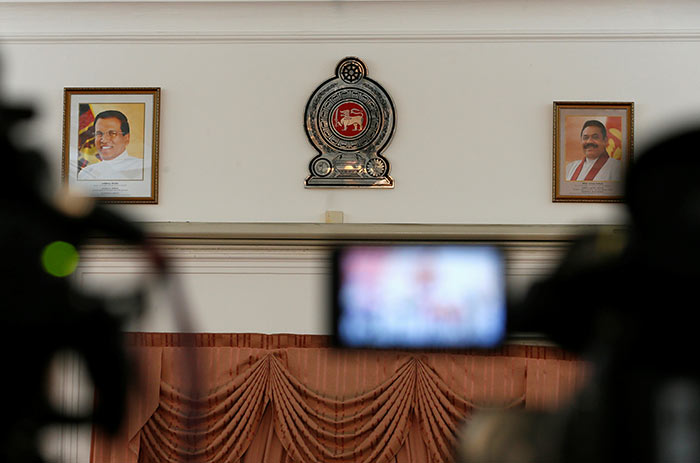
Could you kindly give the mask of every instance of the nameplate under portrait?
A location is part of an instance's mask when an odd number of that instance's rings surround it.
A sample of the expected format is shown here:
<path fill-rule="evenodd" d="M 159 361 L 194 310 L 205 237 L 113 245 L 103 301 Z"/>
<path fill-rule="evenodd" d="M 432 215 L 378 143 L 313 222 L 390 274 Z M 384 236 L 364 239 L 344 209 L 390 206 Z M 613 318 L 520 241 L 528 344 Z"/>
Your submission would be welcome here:
<path fill-rule="evenodd" d="M 71 191 L 109 203 L 125 203 L 158 204 L 158 167 L 160 88 L 64 88 L 63 166 L 63 179 Z"/>
<path fill-rule="evenodd" d="M 633 157 L 633 136 L 634 104 L 630 102 L 554 102 L 553 173 L 553 202 L 621 202 L 623 198 L 624 178 Z"/>

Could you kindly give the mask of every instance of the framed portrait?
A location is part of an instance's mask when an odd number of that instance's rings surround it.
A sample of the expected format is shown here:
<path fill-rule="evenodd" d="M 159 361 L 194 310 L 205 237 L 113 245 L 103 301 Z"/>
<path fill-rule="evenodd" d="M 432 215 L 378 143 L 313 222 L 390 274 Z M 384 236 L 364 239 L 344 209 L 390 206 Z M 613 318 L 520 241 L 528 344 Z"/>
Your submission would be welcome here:
<path fill-rule="evenodd" d="M 624 177 L 633 157 L 633 137 L 634 103 L 628 102 L 554 102 L 553 111 L 554 128 L 553 145 L 553 202 L 621 202 L 623 198 Z"/>
<path fill-rule="evenodd" d="M 158 171 L 160 88 L 64 88 L 63 162 L 63 179 L 70 189 L 107 203 L 127 203 L 158 204 Z"/>

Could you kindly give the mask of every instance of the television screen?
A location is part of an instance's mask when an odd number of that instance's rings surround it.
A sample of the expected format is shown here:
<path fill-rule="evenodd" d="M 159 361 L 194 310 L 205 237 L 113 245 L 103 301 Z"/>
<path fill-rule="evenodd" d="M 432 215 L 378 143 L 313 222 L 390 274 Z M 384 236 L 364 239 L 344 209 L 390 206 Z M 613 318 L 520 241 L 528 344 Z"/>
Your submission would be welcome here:
<path fill-rule="evenodd" d="M 506 327 L 506 299 L 503 255 L 499 247 L 472 245 L 392 245 L 388 246 L 349 246 L 336 249 L 333 255 L 333 333 L 335 344 L 342 347 L 440 349 L 488 348 L 498 346 L 504 339 Z"/>

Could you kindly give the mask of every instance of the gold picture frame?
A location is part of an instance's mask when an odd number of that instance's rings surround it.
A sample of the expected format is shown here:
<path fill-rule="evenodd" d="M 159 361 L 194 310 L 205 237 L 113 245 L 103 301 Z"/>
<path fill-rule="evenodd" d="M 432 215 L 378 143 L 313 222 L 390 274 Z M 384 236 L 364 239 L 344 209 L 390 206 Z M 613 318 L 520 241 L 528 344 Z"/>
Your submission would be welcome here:
<path fill-rule="evenodd" d="M 63 180 L 69 189 L 106 203 L 158 204 L 158 173 L 159 151 L 160 87 L 145 87 L 140 88 L 64 88 L 62 171 Z"/>
<path fill-rule="evenodd" d="M 554 101 L 553 109 L 553 202 L 596 202 L 601 203 L 623 201 L 624 177 L 633 159 L 634 137 L 634 102 L 568 102 Z"/>

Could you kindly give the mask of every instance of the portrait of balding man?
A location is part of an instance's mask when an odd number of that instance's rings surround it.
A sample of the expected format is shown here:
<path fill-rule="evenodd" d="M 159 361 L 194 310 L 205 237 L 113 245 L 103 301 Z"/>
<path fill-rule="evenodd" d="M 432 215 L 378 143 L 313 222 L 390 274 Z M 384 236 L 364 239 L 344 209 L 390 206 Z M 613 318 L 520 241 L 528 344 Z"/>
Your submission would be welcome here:
<path fill-rule="evenodd" d="M 597 120 L 587 120 L 584 123 L 580 133 L 580 138 L 582 151 L 582 155 L 581 159 L 566 164 L 566 181 L 619 181 L 622 179 L 623 169 L 622 162 L 609 156 L 606 150 L 608 143 L 608 136 L 606 128 L 604 124 Z"/>
<path fill-rule="evenodd" d="M 96 115 L 94 121 L 94 127 L 95 145 L 101 161 L 87 166 L 80 170 L 78 174 L 78 180 L 143 180 L 143 159 L 129 155 L 128 150 L 130 139 L 130 126 L 127 118 L 122 112 L 115 110 L 105 110 Z"/>

